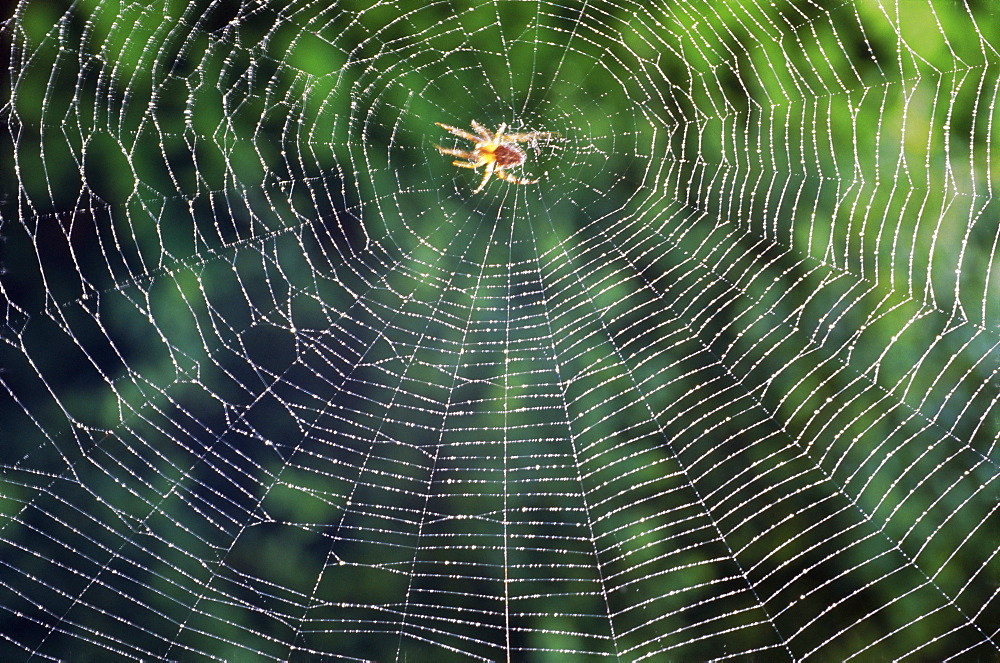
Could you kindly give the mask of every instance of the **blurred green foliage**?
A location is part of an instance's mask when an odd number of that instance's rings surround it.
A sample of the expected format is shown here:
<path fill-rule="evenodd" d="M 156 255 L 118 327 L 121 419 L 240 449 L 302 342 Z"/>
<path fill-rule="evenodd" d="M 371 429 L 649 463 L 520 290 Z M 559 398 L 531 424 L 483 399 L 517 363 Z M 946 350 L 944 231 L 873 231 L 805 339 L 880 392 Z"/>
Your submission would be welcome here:
<path fill-rule="evenodd" d="M 11 24 L 13 87 L 3 149 L 3 295 L 8 305 L 3 337 L 3 560 L 11 575 L 0 595 L 10 653 L 103 660 L 108 656 L 322 659 L 322 652 L 374 658 L 461 658 L 456 652 L 560 660 L 567 652 L 699 659 L 757 650 L 766 655 L 893 658 L 924 644 L 918 655 L 932 659 L 978 645 L 996 620 L 995 454 L 998 301 L 995 116 L 997 15 L 962 3 L 907 2 L 902 16 L 887 16 L 877 3 L 717 1 L 653 9 L 627 3 L 338 2 L 332 6 L 162 2 L 149 5 L 23 3 Z M 560 135 L 528 150 L 535 187 L 494 184 L 473 196 L 477 174 L 453 168 L 433 146 L 450 143 L 434 122 L 465 126 L 471 121 Z"/>

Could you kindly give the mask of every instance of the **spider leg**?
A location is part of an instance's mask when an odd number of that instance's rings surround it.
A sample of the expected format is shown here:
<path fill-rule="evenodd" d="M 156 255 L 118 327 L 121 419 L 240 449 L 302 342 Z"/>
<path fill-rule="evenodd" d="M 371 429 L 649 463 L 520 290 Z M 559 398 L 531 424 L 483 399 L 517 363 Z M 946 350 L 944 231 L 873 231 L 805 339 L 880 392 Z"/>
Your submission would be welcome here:
<path fill-rule="evenodd" d="M 491 161 L 487 166 L 484 172 L 484 176 L 479 185 L 472 193 L 477 193 L 483 189 L 494 172 L 497 172 L 499 176 L 499 171 L 495 171 L 495 162 Z"/>
<path fill-rule="evenodd" d="M 437 122 L 435 124 L 445 129 L 455 135 L 475 143 L 481 142 L 481 138 L 459 128 Z M 473 122 L 474 127 L 477 123 Z"/>
<path fill-rule="evenodd" d="M 474 156 L 471 152 L 457 149 L 446 148 L 436 145 L 435 146 L 441 154 L 460 157 L 472 161 L 476 160 Z"/>
<path fill-rule="evenodd" d="M 472 119 L 471 124 L 472 128 L 478 133 L 483 142 L 492 142 L 494 139 L 494 135 L 486 127 Z M 498 131 L 497 134 L 502 133 L 502 131 Z M 478 138 L 476 142 L 480 142 Z"/>
<path fill-rule="evenodd" d="M 533 184 L 541 181 L 537 179 L 530 179 L 518 177 L 501 169 L 497 169 L 495 173 L 497 177 L 506 181 L 516 184 L 526 185 L 527 184 Z"/>
<path fill-rule="evenodd" d="M 475 169 L 484 164 L 479 161 L 461 161 L 457 160 L 452 162 L 452 165 L 463 168 Z"/>

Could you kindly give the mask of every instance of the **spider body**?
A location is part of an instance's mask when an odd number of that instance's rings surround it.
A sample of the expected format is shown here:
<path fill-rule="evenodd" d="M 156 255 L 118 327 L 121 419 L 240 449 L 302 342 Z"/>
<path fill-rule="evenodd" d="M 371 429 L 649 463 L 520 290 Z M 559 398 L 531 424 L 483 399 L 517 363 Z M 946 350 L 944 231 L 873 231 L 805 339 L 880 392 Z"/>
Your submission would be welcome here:
<path fill-rule="evenodd" d="M 456 167 L 475 169 L 485 166 L 483 177 L 474 193 L 481 191 L 493 175 L 506 181 L 516 184 L 533 184 L 539 181 L 519 177 L 504 171 L 524 164 L 528 155 L 517 144 L 551 136 L 549 132 L 536 132 L 505 134 L 506 124 L 501 124 L 495 134 L 474 120 L 470 124 L 477 133 L 473 134 L 459 128 L 440 123 L 435 123 L 456 136 L 474 142 L 474 148 L 470 151 L 461 150 L 436 146 L 440 153 L 460 158 L 452 162 Z"/>
<path fill-rule="evenodd" d="M 482 154 L 491 154 L 497 170 L 519 166 L 525 162 L 527 157 L 525 152 L 514 144 L 501 144 L 492 148 L 488 146 L 481 148 Z"/>

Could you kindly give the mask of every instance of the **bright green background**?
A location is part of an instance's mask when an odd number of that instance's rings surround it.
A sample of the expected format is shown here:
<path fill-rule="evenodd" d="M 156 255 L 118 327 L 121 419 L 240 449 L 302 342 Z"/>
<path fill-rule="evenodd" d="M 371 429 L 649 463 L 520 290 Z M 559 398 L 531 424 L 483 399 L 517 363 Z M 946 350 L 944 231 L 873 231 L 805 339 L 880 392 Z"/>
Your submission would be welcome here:
<path fill-rule="evenodd" d="M 64 13 L 43 2 L 21 5 L 10 30 L 15 74 L 3 147 L 3 294 L 9 305 L 2 337 L 3 581 L 0 590 L 5 651 L 106 660 L 111 649 L 134 656 L 309 657 L 309 651 L 377 659 L 477 656 L 545 659 L 616 652 L 628 661 L 650 653 L 697 659 L 762 648 L 763 656 L 894 657 L 913 650 L 934 659 L 980 645 L 997 623 L 996 490 L 998 292 L 995 109 L 999 17 L 982 6 L 903 0 L 894 14 L 876 4 L 697 2 L 661 10 L 608 3 L 432 3 L 411 10 L 362 2 L 249 9 L 164 3 L 150 7 L 81 2 Z M 542 180 L 524 188 L 497 182 L 475 196 L 476 174 L 452 168 L 433 146 L 450 142 L 433 122 L 466 126 L 470 120 L 560 134 L 530 150 L 525 172 Z"/>

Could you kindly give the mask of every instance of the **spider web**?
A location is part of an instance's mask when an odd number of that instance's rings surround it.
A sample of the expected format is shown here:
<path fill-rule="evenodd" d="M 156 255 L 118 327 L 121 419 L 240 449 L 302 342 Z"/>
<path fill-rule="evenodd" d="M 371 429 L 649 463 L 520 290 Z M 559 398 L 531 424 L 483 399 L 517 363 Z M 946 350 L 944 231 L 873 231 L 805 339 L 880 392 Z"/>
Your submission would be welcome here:
<path fill-rule="evenodd" d="M 2 30 L 11 65 L 4 103 L 0 365 L 0 634 L 4 659 L 498 659 L 593 658 L 995 658 L 1000 645 L 998 481 L 1000 297 L 996 180 L 1000 17 L 983 2 L 913 0 L 639 3 L 629 2 L 288 2 L 120 4 L 96 0 L 67 5 L 21 1 Z M 475 195 L 480 173 L 456 168 L 434 146 L 470 148 L 434 125 L 471 123 L 556 134 L 526 147 L 525 186 L 494 179 Z"/>

